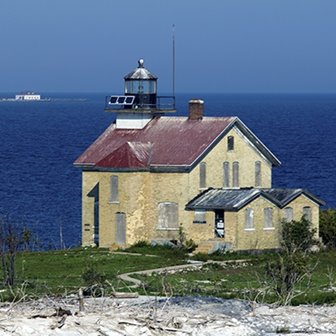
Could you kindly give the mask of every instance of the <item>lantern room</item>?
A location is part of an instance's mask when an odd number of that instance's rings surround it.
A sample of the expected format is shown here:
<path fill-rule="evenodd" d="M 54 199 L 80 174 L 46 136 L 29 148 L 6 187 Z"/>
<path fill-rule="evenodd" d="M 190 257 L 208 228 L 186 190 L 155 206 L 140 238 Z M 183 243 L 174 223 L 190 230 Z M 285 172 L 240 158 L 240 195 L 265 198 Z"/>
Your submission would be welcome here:
<path fill-rule="evenodd" d="M 135 70 L 128 74 L 124 77 L 125 83 L 125 96 L 134 96 L 134 105 L 140 108 L 156 108 L 157 82 L 157 77 L 144 67 L 144 60 L 140 59 L 138 62 L 138 66 Z"/>
<path fill-rule="evenodd" d="M 114 95 L 106 97 L 105 106 L 105 111 L 110 112 L 137 114 L 142 113 L 156 115 L 161 115 L 167 112 L 175 112 L 175 95 L 157 96 L 157 77 L 144 67 L 144 60 L 139 58 L 138 67 L 124 77 L 124 91 L 123 95 Z"/>

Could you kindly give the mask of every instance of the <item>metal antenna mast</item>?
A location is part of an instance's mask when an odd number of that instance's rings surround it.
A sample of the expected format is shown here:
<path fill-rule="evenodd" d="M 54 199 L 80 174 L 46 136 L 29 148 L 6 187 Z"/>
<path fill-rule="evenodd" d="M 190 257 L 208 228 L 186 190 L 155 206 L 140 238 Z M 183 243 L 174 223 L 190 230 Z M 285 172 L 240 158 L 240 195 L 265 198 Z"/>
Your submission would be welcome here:
<path fill-rule="evenodd" d="M 173 60 L 172 68 L 173 72 L 173 90 L 173 95 L 175 98 L 175 24 L 173 24 L 172 27 L 172 44 Z"/>

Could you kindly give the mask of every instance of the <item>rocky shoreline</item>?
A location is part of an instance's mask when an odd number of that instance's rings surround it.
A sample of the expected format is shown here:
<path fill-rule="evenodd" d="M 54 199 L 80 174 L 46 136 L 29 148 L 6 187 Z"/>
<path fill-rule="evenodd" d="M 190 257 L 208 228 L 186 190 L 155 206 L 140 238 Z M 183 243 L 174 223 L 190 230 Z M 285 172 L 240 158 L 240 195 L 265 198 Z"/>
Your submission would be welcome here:
<path fill-rule="evenodd" d="M 75 336 L 79 335 L 128 336 L 142 335 L 146 336 L 157 335 L 173 335 L 182 336 L 186 335 L 223 336 L 271 336 L 279 333 L 298 336 L 303 335 L 312 335 L 327 336 L 336 334 L 336 306 L 315 306 L 277 307 L 269 305 L 261 305 L 241 300 L 226 300 L 218 298 L 202 297 L 194 297 L 160 298 L 141 296 L 137 298 L 126 299 L 108 298 L 84 298 L 84 310 L 79 312 L 79 303 L 77 297 L 59 298 L 45 298 L 37 300 L 18 303 L 1 303 L 0 308 L 0 335 L 45 335 L 60 335 Z"/>

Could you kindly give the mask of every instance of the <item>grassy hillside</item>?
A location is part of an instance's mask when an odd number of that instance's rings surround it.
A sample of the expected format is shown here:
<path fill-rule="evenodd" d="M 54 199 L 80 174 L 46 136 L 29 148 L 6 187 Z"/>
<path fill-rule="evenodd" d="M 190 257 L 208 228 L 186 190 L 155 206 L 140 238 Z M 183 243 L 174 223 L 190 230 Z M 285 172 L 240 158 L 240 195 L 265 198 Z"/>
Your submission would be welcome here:
<path fill-rule="evenodd" d="M 46 252 L 23 252 L 18 254 L 16 263 L 17 277 L 17 288 L 12 291 L 2 290 L 0 296 L 2 300 L 21 295 L 32 297 L 43 295 L 66 295 L 78 292 L 79 287 L 84 287 L 97 281 L 101 281 L 108 291 L 112 288 L 122 291 L 128 290 L 128 285 L 117 278 L 117 274 L 181 264 L 185 263 L 188 257 L 183 250 L 160 247 L 141 246 L 130 250 L 139 253 L 138 255 L 110 253 L 107 249 L 77 249 Z M 143 281 L 144 285 L 140 292 L 148 294 L 171 295 L 212 295 L 221 297 L 271 301 L 276 299 L 262 292 L 269 284 L 269 279 L 265 273 L 265 264 L 273 259 L 276 255 L 244 255 L 227 254 L 213 256 L 213 259 L 220 260 L 243 258 L 245 262 L 233 262 L 221 265 L 212 263 L 204 265 L 202 269 L 197 271 L 185 271 L 169 274 L 137 277 Z M 315 266 L 311 280 L 302 281 L 296 290 L 303 292 L 293 300 L 293 303 L 336 303 L 336 250 L 331 250 L 310 255 L 310 264 Z M 212 257 L 210 256 L 198 256 L 203 259 Z"/>

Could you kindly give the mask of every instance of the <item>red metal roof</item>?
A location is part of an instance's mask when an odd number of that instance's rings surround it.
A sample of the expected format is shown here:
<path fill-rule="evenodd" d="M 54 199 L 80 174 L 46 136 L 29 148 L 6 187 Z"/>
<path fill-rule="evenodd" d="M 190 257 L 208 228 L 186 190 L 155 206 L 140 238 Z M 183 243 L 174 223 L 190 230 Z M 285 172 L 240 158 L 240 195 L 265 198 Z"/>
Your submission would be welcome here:
<path fill-rule="evenodd" d="M 152 120 L 142 129 L 117 129 L 114 124 L 108 127 L 102 135 L 75 161 L 75 165 L 84 166 L 90 166 L 106 168 L 123 168 L 134 169 L 139 168 L 180 166 L 189 167 L 207 151 L 215 141 L 239 119 L 235 117 L 205 117 L 201 120 L 190 120 L 186 117 L 157 117 Z"/>

